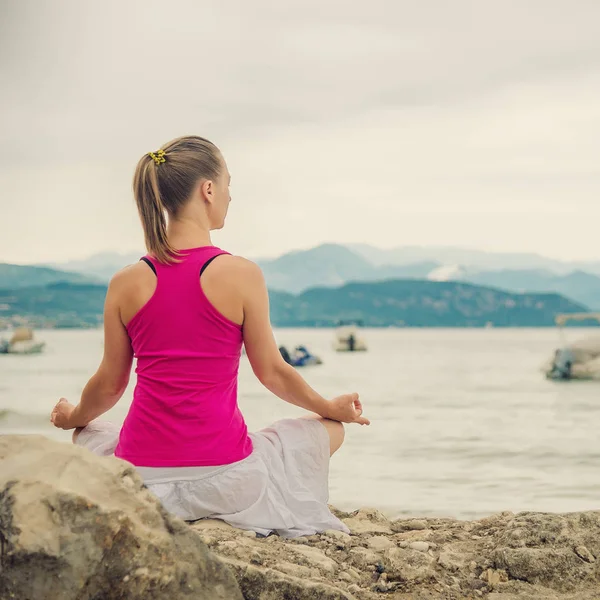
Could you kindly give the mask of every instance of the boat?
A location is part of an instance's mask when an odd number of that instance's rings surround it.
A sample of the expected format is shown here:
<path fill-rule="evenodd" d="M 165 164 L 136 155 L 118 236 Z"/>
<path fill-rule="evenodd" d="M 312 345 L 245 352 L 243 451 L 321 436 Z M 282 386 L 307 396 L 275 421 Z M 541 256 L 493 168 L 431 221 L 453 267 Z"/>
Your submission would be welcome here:
<path fill-rule="evenodd" d="M 600 323 L 600 313 L 572 313 L 570 314 L 560 314 L 556 316 L 555 321 L 561 335 L 562 345 L 556 349 L 552 358 L 544 365 L 543 369 L 547 378 L 553 380 L 600 380 L 600 335 L 589 336 L 570 344 L 565 340 L 564 327 L 568 321 L 589 321 L 594 320 Z"/>
<path fill-rule="evenodd" d="M 45 346 L 45 342 L 41 341 L 36 341 L 34 338 L 33 331 L 29 328 L 23 327 L 15 330 L 10 340 L 0 340 L 0 354 L 18 354 L 22 355 L 31 354 L 37 354 L 42 352 Z"/>
<path fill-rule="evenodd" d="M 299 367 L 322 364 L 322 360 L 317 356 L 310 353 L 305 346 L 298 345 L 290 355 L 290 353 L 285 346 L 280 346 L 279 350 L 285 362 L 295 367 Z"/>
<path fill-rule="evenodd" d="M 338 352 L 344 352 L 367 351 L 367 346 L 365 340 L 359 333 L 359 323 L 345 322 L 340 322 L 340 323 L 336 330 L 333 345 L 334 350 Z"/>

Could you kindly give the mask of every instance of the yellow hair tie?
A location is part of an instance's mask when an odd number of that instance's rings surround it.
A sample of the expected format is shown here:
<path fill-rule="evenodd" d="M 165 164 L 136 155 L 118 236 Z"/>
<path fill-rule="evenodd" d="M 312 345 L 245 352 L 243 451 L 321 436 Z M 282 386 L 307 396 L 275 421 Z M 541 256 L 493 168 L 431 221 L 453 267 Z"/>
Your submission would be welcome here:
<path fill-rule="evenodd" d="M 165 152 L 162 150 L 158 150 L 156 153 L 152 152 L 148 152 L 149 156 L 153 159 L 157 166 L 158 166 L 162 163 L 166 163 Z"/>

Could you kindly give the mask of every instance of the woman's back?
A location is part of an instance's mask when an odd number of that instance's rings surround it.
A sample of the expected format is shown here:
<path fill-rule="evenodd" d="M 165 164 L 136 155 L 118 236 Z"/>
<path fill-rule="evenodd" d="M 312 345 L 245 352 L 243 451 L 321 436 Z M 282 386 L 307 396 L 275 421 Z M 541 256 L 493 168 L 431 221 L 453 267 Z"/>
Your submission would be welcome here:
<path fill-rule="evenodd" d="M 225 253 L 214 245 L 182 251 L 181 262 L 167 265 L 146 256 L 147 269 L 154 271 L 156 279 L 154 293 L 126 324 L 137 363 L 136 371 L 138 379 L 131 408 L 123 426 L 115 454 L 136 465 L 153 467 L 223 465 L 241 460 L 251 454 L 252 448 L 245 423 L 237 405 L 237 380 L 242 341 L 241 326 L 225 316 L 209 300 L 200 283 L 200 274 L 214 258 Z"/>

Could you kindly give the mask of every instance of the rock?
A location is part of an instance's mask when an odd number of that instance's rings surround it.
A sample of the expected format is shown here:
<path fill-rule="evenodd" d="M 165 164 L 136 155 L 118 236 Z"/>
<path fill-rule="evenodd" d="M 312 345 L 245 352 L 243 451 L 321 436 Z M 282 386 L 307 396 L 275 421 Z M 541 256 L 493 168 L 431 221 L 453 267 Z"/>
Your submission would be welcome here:
<path fill-rule="evenodd" d="M 241 588 L 244 600 L 353 600 L 352 596 L 340 589 L 321 582 L 315 582 L 283 574 L 275 570 L 256 567 L 235 559 L 224 559 L 234 572 Z"/>
<path fill-rule="evenodd" d="M 304 561 L 304 562 L 321 570 L 328 574 L 333 574 L 337 568 L 337 564 L 335 561 L 328 557 L 319 549 L 308 546 L 303 546 L 292 546 L 290 549 Z"/>
<path fill-rule="evenodd" d="M 450 550 L 445 550 L 439 553 L 438 563 L 441 567 L 450 571 L 458 571 L 465 567 L 465 558 L 459 554 Z"/>
<path fill-rule="evenodd" d="M 391 523 L 391 527 L 392 531 L 397 532 L 401 532 L 415 530 L 423 530 L 428 528 L 427 522 L 423 520 L 411 519 L 397 519 Z"/>
<path fill-rule="evenodd" d="M 342 519 L 354 535 L 358 535 L 370 533 L 379 533 L 392 534 L 389 521 L 379 510 L 365 508 L 357 511 L 349 518 Z"/>
<path fill-rule="evenodd" d="M 436 537 L 439 541 L 440 535 L 438 534 L 434 534 L 433 530 L 429 529 L 423 530 L 414 530 L 406 531 L 394 534 L 394 538 L 396 542 L 403 541 L 408 541 L 409 543 L 415 541 L 429 541 Z"/>
<path fill-rule="evenodd" d="M 276 564 L 274 568 L 278 571 L 291 575 L 295 577 L 304 578 L 310 578 L 311 576 L 312 570 L 305 566 L 282 561 Z"/>
<path fill-rule="evenodd" d="M 600 512 L 564 514 L 504 513 L 468 523 L 449 519 L 398 520 L 391 524 L 379 511 L 368 509 L 339 515 L 355 524 L 352 536 L 334 530 L 290 540 L 278 536 L 258 537 L 217 520 L 204 520 L 188 525 L 165 514 L 128 465 L 113 458 L 98 459 L 82 450 L 36 438 L 27 438 L 27 445 L 9 436 L 0 439 L 0 474 L 0 598 L 29 600 L 47 598 L 89 600 L 188 598 L 194 600 L 226 598 L 252 600 L 371 600 L 379 598 L 423 600 L 455 600 L 480 597 L 507 600 L 597 600 L 600 587 Z M 218 558 L 209 553 L 201 540 L 207 540 Z M 31 455 L 42 467 L 28 465 Z"/>
<path fill-rule="evenodd" d="M 508 576 L 505 570 L 496 570 L 489 568 L 481 573 L 480 579 L 488 584 L 492 589 L 502 582 L 508 582 Z"/>
<path fill-rule="evenodd" d="M 395 547 L 396 545 L 393 541 L 386 537 L 382 536 L 374 536 L 366 539 L 368 548 L 374 551 L 379 552 Z"/>
<path fill-rule="evenodd" d="M 89 600 L 145 599 L 162 600 L 184 597 L 210 600 L 243 598 L 233 575 L 220 559 L 211 554 L 198 534 L 183 522 L 167 514 L 156 499 L 145 487 L 132 466 L 115 458 L 100 458 L 77 446 L 54 442 L 40 436 L 0 436 L 0 527 L 2 543 L 2 576 L 0 580 L 0 598 L 27 600 L 46 598 Z"/>
<path fill-rule="evenodd" d="M 330 530 L 332 529 L 322 532 L 326 537 L 331 538 L 338 541 L 346 542 L 350 542 L 351 538 L 350 534 L 337 530 Z"/>
<path fill-rule="evenodd" d="M 420 541 L 410 542 L 409 547 L 413 550 L 415 550 L 421 552 L 427 552 L 429 549 L 429 543 L 427 542 Z"/>
<path fill-rule="evenodd" d="M 349 552 L 349 559 L 352 565 L 353 565 L 360 569 L 367 569 L 371 565 L 375 565 L 380 563 L 382 556 L 370 550 L 363 548 L 352 548 Z"/>
<path fill-rule="evenodd" d="M 555 549 L 525 548 L 512 549 L 507 548 L 496 550 L 494 554 L 494 563 L 496 568 L 505 569 L 511 578 L 522 580 L 534 584 L 542 584 L 563 591 L 570 591 L 571 587 L 568 583 L 574 579 L 593 580 L 593 573 L 585 573 L 581 565 L 590 566 L 585 563 L 570 549 Z"/>
<path fill-rule="evenodd" d="M 384 552 L 384 563 L 389 580 L 407 582 L 414 584 L 435 580 L 435 560 L 427 554 L 409 549 L 394 548 Z"/>

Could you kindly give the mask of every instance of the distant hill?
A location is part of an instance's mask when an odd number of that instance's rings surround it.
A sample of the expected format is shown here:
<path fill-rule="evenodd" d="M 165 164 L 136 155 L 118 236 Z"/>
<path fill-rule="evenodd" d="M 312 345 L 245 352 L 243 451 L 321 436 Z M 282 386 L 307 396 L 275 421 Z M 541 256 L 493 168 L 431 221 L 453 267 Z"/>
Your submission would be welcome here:
<path fill-rule="evenodd" d="M 542 269 L 551 271 L 558 274 L 565 274 L 576 270 L 580 270 L 600 275 L 600 262 L 560 261 L 532 253 L 503 253 L 453 247 L 431 247 L 405 246 L 389 249 L 383 249 L 365 244 L 349 244 L 345 246 L 375 265 L 389 264 L 394 265 L 403 265 L 422 262 L 434 262 L 444 265 L 460 265 L 469 270 L 487 271 L 504 270 L 533 270 Z"/>
<path fill-rule="evenodd" d="M 262 269 L 269 288 L 287 292 L 298 293 L 312 287 L 321 286 L 335 287 L 351 281 L 374 281 L 395 278 L 426 278 L 429 272 L 438 267 L 438 263 L 428 262 L 405 265 L 374 265 L 357 253 L 341 245 L 325 244 L 314 248 L 287 253 L 276 259 L 257 261 Z"/>
<path fill-rule="evenodd" d="M 60 269 L 64 271 L 75 272 L 103 281 L 109 281 L 112 276 L 118 271 L 123 268 L 138 261 L 141 257 L 145 255 L 146 251 L 142 249 L 136 253 L 124 253 L 108 252 L 96 254 L 86 259 L 68 261 L 61 263 L 55 263 L 47 266 Z"/>
<path fill-rule="evenodd" d="M 0 289 L 14 289 L 35 286 L 42 286 L 58 282 L 87 283 L 93 282 L 96 279 L 81 274 L 68 272 L 46 267 L 27 265 L 19 265 L 7 263 L 0 263 Z"/>
<path fill-rule="evenodd" d="M 587 306 L 594 310 L 600 310 L 600 277 L 581 271 L 576 271 L 563 275 L 558 275 L 546 270 L 503 270 L 476 273 L 460 277 L 460 279 L 479 285 L 496 287 L 515 292 L 555 292 L 568 297 L 575 301 Z"/>
<path fill-rule="evenodd" d="M 107 286 L 103 284 L 82 284 L 61 282 L 45 286 L 24 288 L 13 290 L 0 290 L 0 320 L 7 319 L 16 315 L 29 318 L 37 326 L 77 327 L 94 326 L 102 322 L 103 309 Z"/>
<path fill-rule="evenodd" d="M 554 325 L 555 313 L 587 311 L 586 307 L 556 294 L 515 294 L 465 283 L 428 281 L 407 279 L 378 282 L 352 283 L 336 288 L 313 288 L 298 295 L 270 290 L 271 320 L 277 327 L 318 326 L 333 326 L 343 319 L 356 319 L 371 327 L 400 326 L 427 327 L 482 327 L 489 323 L 496 326 L 533 327 Z M 59 283 L 46 286 L 0 292 L 0 319 L 9 319 L 17 315 L 30 318 L 35 325 L 76 326 L 96 325 L 101 322 L 106 285 Z"/>
<path fill-rule="evenodd" d="M 564 273 L 544 268 L 526 269 L 524 264 L 551 264 L 557 269 L 564 269 L 566 264 L 535 255 L 516 254 L 506 255 L 455 249 L 441 249 L 401 248 L 394 251 L 386 251 L 366 246 L 344 246 L 328 244 L 309 249 L 286 254 L 274 260 L 261 262 L 269 288 L 298 294 L 313 287 L 337 287 L 350 282 L 382 281 L 392 279 L 427 279 L 443 281 L 461 281 L 505 290 L 511 292 L 558 293 L 595 310 L 600 308 L 600 277 L 580 270 Z M 482 264 L 497 265 L 514 263 L 521 264 L 520 269 L 481 270 L 476 266 Z M 381 260 L 394 260 L 394 255 L 399 260 L 425 260 L 425 262 L 412 262 L 405 264 L 379 264 Z M 462 259 L 471 263 L 452 263 L 449 259 Z M 426 259 L 436 258 L 447 262 L 426 261 Z M 449 253 L 444 256 L 441 251 Z"/>
<path fill-rule="evenodd" d="M 556 294 L 514 294 L 490 288 L 455 282 L 440 282 L 416 280 L 393 280 L 373 283 L 350 283 L 338 288 L 317 288 L 308 290 L 297 296 L 274 291 L 270 293 L 273 323 L 279 326 L 333 326 L 340 320 L 362 320 L 366 326 L 467 327 L 482 327 L 489 323 L 495 326 L 534 327 L 553 325 L 555 314 L 565 312 L 585 312 L 588 308 Z"/>

